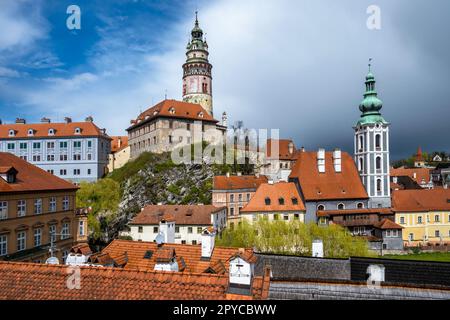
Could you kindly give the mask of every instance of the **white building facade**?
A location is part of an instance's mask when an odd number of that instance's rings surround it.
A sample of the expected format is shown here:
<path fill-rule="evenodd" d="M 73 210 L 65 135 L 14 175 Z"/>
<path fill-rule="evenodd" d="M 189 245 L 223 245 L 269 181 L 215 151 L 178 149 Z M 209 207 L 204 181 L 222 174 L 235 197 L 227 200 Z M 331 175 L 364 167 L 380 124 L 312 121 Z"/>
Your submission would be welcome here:
<path fill-rule="evenodd" d="M 0 124 L 0 152 L 9 152 L 50 173 L 67 180 L 76 183 L 84 181 L 93 182 L 104 176 L 107 172 L 108 158 L 111 147 L 111 140 L 104 129 L 100 129 L 93 123 L 92 118 L 88 117 L 85 122 L 73 122 L 68 117 L 64 123 L 51 123 L 49 119 L 43 118 L 40 123 L 27 124 L 24 119 L 17 119 L 15 124 Z"/>

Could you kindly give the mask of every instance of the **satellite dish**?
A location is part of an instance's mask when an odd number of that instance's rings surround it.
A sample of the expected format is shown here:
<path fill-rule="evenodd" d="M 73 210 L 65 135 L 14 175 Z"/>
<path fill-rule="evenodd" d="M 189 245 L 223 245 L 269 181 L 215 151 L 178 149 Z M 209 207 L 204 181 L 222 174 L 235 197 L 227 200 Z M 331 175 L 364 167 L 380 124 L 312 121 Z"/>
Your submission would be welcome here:
<path fill-rule="evenodd" d="M 54 257 L 51 257 L 47 259 L 45 263 L 48 264 L 52 265 L 56 265 L 60 263 L 59 262 L 58 258 Z"/>

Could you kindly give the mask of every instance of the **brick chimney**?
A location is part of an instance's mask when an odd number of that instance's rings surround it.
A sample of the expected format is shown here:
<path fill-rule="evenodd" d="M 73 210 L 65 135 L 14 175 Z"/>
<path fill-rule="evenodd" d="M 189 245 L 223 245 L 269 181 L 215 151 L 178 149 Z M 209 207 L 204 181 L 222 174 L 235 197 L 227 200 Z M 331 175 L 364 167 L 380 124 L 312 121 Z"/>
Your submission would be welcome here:
<path fill-rule="evenodd" d="M 216 230 L 211 227 L 206 229 L 202 232 L 201 239 L 201 256 L 202 260 L 209 260 L 211 257 L 214 249 L 215 243 Z"/>

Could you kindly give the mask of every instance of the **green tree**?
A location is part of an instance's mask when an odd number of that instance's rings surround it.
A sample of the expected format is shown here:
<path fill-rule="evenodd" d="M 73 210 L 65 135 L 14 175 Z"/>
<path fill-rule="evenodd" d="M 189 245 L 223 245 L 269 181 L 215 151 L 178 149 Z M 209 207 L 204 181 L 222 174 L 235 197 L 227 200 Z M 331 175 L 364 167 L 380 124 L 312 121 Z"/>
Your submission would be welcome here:
<path fill-rule="evenodd" d="M 77 193 L 77 207 L 90 207 L 91 211 L 88 216 L 88 222 L 92 238 L 97 239 L 102 236 L 102 229 L 106 227 L 111 220 L 116 216 L 120 199 L 120 188 L 119 183 L 109 178 L 105 178 L 93 183 L 82 182 Z"/>
<path fill-rule="evenodd" d="M 295 221 L 287 222 L 282 220 L 272 221 L 262 218 L 251 224 L 244 220 L 235 227 L 226 229 L 217 240 L 217 245 L 223 246 L 240 247 L 253 247 L 260 252 L 277 254 L 312 255 L 312 244 L 313 240 L 318 239 L 322 240 L 324 245 L 324 256 L 332 258 L 343 258 L 351 256 L 370 256 L 367 241 L 360 238 L 354 237 L 348 233 L 346 229 L 338 225 L 323 226 L 319 226 L 314 223 L 305 224 L 299 221 Z"/>

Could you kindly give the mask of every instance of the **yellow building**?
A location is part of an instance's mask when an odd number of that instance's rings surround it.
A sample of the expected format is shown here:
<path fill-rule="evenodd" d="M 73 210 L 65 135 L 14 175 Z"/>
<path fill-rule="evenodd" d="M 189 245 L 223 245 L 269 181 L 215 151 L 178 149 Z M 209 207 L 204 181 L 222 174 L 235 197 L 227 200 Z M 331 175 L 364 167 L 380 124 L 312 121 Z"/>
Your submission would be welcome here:
<path fill-rule="evenodd" d="M 264 183 L 259 186 L 254 195 L 249 202 L 240 212 L 240 218 L 246 220 L 251 223 L 261 217 L 266 218 L 271 221 L 276 220 L 292 221 L 297 220 L 304 223 L 305 217 L 305 206 L 300 196 L 294 183 L 282 182 L 277 183 Z"/>
<path fill-rule="evenodd" d="M 405 228 L 403 231 L 403 239 L 407 246 L 427 245 L 450 244 L 450 189 L 433 189 L 431 190 L 421 189 L 419 190 L 397 190 L 393 192 L 393 208 L 395 212 L 395 219 L 397 223 Z"/>

